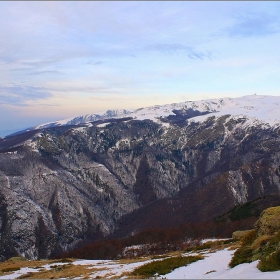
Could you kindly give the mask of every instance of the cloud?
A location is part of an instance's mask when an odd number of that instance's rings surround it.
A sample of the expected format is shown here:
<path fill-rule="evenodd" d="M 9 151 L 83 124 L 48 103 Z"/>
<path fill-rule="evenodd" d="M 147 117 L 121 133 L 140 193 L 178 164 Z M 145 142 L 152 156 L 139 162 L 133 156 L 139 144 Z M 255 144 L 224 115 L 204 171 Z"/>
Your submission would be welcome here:
<path fill-rule="evenodd" d="M 173 43 L 167 44 L 169 43 L 166 43 L 162 44 L 157 44 L 147 47 L 148 50 L 154 50 L 162 52 L 166 54 L 170 54 L 172 55 L 181 52 L 185 52 L 190 59 L 198 59 L 202 60 L 207 59 L 211 59 L 211 52 L 206 53 L 197 51 L 193 48 L 192 47 L 177 43 Z"/>
<path fill-rule="evenodd" d="M 95 61 L 97 62 L 91 61 L 89 61 L 85 64 L 92 65 L 97 65 L 104 64 L 104 62 L 102 61 Z"/>
<path fill-rule="evenodd" d="M 106 86 L 79 85 L 72 84 L 71 82 L 67 82 L 65 83 L 61 83 L 61 85 L 57 84 L 54 84 L 51 89 L 52 92 L 63 93 L 80 93 L 78 94 L 89 93 L 93 94 L 96 93 L 102 93 L 111 92 L 113 91 L 110 87 Z"/>
<path fill-rule="evenodd" d="M 24 86 L 17 85 L 14 85 L 10 86 L 0 86 L 0 104 L 5 104 L 17 106 L 27 106 L 27 101 L 44 99 L 52 97 L 52 96 L 51 92 L 50 94 L 47 89 L 42 87 Z"/>
<path fill-rule="evenodd" d="M 9 63 L 6 63 L 7 65 L 6 69 L 9 69 L 9 71 L 16 72 L 21 72 L 26 75 L 31 75 L 52 74 L 65 74 L 61 71 L 55 70 L 43 70 L 46 69 L 54 68 L 62 61 L 64 60 L 60 59 L 56 59 L 58 60 L 52 59 L 45 59 L 47 60 L 42 59 L 24 60 L 19 59 L 15 59 Z"/>
<path fill-rule="evenodd" d="M 227 29 L 227 32 L 229 36 L 247 37 L 264 36 L 273 34 L 278 33 L 280 32 L 280 23 L 279 19 L 275 16 L 270 15 L 266 14 L 255 14 L 249 13 L 251 14 L 246 14 L 246 16 L 244 16 L 237 18 L 237 23 Z"/>
<path fill-rule="evenodd" d="M 49 70 L 45 70 L 47 71 L 36 71 L 28 73 L 28 75 L 37 75 L 52 74 L 64 74 L 60 71 L 52 70 L 53 71 Z"/>

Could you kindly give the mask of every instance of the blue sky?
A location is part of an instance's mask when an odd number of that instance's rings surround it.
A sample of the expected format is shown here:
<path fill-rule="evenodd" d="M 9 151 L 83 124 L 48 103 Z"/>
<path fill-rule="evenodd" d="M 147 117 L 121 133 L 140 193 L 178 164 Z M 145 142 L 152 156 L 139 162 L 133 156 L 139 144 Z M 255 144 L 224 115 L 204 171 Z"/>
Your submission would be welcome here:
<path fill-rule="evenodd" d="M 207 1 L 153 1 L 116 1 L 110 2 L 84 1 L 50 1 L 46 2 L 38 1 L 25 2 L 5 1 L 0 3 L 0 70 L 1 74 L 0 89 L 0 136 L 37 124 L 110 109 L 136 109 L 140 107 L 201 99 L 225 97 L 236 97 L 255 93 L 265 95 L 280 95 L 280 2 L 256 1 L 213 2 Z"/>

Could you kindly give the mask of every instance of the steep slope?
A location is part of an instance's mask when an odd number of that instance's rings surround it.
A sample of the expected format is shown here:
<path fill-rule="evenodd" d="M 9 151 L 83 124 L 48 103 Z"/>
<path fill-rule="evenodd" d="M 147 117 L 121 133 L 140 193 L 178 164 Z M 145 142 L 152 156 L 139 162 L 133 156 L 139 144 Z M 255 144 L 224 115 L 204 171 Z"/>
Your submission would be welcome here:
<path fill-rule="evenodd" d="M 0 226 L 1 236 L 0 249 L 3 259 L 18 253 L 30 258 L 44 258 L 74 248 L 78 243 L 96 239 L 118 231 L 121 236 L 154 226 L 171 226 L 190 221 L 212 220 L 236 206 L 258 198 L 264 198 L 271 195 L 279 196 L 280 180 L 280 130 L 276 113 L 279 98 L 253 96 L 242 98 L 191 102 L 141 109 L 120 119 L 105 119 L 85 124 L 44 128 L 40 128 L 17 135 L 0 139 L 0 195 L 1 216 Z M 246 109 L 250 102 L 252 109 Z"/>

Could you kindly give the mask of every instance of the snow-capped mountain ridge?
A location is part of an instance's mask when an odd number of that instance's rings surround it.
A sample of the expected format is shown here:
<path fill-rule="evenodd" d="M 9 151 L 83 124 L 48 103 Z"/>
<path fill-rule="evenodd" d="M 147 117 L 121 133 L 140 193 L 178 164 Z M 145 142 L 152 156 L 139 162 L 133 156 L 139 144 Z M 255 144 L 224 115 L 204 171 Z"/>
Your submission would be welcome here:
<path fill-rule="evenodd" d="M 130 112 L 124 109 L 122 110 L 109 110 L 96 113 L 92 114 L 80 115 L 73 118 L 70 118 L 54 122 L 47 123 L 36 126 L 28 130 L 37 129 L 46 128 L 50 127 L 68 125 L 77 125 L 83 123 L 87 123 L 99 120 L 101 120 L 109 118 L 114 118 L 118 117 L 119 118 L 130 113 Z"/>
<path fill-rule="evenodd" d="M 183 110 L 192 109 L 201 112 L 208 112 L 207 115 L 191 117 L 190 121 L 201 122 L 207 118 L 213 116 L 217 117 L 224 115 L 240 116 L 241 115 L 248 118 L 252 122 L 258 120 L 264 123 L 267 123 L 271 125 L 280 124 L 280 118 L 279 114 L 280 106 L 280 97 L 276 96 L 267 96 L 251 95 L 235 98 L 224 98 L 195 101 L 189 101 L 164 105 L 160 106 L 159 105 L 138 109 L 129 115 L 139 120 L 144 119 L 151 119 L 158 122 L 161 117 L 165 117 L 169 115 L 175 115 L 174 110 Z"/>
<path fill-rule="evenodd" d="M 91 126 L 91 122 L 109 119 L 118 119 L 126 117 L 130 117 L 136 120 L 143 120 L 148 119 L 168 127 L 169 124 L 165 122 L 167 117 L 174 116 L 178 113 L 184 115 L 188 122 L 203 122 L 208 118 L 213 116 L 217 118 L 224 115 L 231 115 L 231 119 L 242 118 L 246 119 L 242 126 L 246 127 L 259 125 L 280 127 L 280 118 L 279 114 L 280 106 L 280 96 L 272 96 L 250 95 L 241 97 L 233 98 L 228 97 L 224 98 L 211 99 L 195 101 L 190 101 L 161 105 L 156 105 L 137 109 L 132 112 L 124 109 L 120 110 L 111 110 L 103 111 L 91 114 L 81 115 L 75 117 L 38 125 L 19 132 L 14 133 L 8 136 L 19 134 L 37 129 L 41 129 L 61 126 L 74 125 L 79 125 L 81 124 Z"/>
<path fill-rule="evenodd" d="M 203 114 L 192 116 L 188 118 L 190 122 L 202 122 L 209 117 L 213 116 L 218 117 L 224 115 L 230 115 L 234 118 L 236 116 L 241 116 L 247 119 L 246 124 L 251 125 L 255 123 L 269 124 L 270 126 L 279 125 L 280 121 L 279 111 L 280 109 L 280 96 L 269 96 L 251 95 L 241 97 L 233 98 L 226 97 L 226 98 L 211 99 L 195 101 L 190 101 L 161 105 L 156 105 L 148 107 L 136 109 L 135 111 L 131 112 L 127 110 L 109 110 L 91 114 L 81 115 L 75 117 L 39 125 L 27 130 L 31 130 L 59 126 L 84 124 L 99 120 L 103 120 L 111 118 L 115 118 L 132 117 L 133 119 L 140 120 L 149 119 L 162 124 L 162 118 L 175 115 L 174 111 L 181 111 L 194 110 Z"/>

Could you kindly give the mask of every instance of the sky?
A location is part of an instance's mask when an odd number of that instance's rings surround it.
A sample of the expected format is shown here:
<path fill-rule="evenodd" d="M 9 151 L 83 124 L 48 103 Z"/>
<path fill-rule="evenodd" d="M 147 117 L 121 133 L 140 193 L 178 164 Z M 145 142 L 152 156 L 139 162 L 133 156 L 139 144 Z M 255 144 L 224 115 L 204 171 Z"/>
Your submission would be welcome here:
<path fill-rule="evenodd" d="M 132 110 L 142 107 L 193 100 L 226 97 L 236 97 L 254 94 L 280 96 L 280 1 L 215 1 L 102 1 L 18 1 L 0 1 L 0 137 L 21 129 L 48 122 L 111 109 L 125 109 Z"/>

